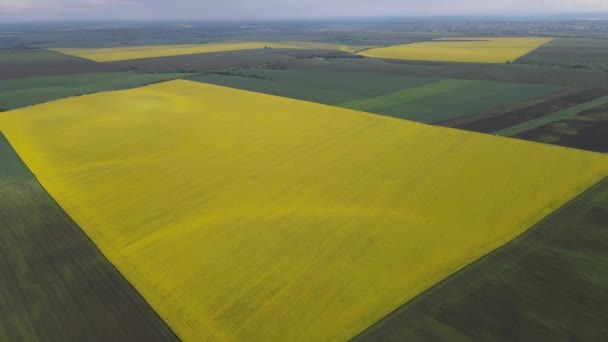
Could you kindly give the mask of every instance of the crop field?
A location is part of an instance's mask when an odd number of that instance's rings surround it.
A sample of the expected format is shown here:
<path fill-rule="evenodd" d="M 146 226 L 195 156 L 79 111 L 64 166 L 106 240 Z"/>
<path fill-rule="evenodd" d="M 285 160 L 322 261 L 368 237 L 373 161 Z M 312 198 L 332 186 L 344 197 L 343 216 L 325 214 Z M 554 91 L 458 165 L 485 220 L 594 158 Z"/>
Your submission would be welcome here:
<path fill-rule="evenodd" d="M 0 249 L 1 253 L 0 284 L 0 341 L 175 341 L 176 337 L 166 325 L 134 289 L 102 255 L 88 238 L 41 187 L 0 133 Z"/>
<path fill-rule="evenodd" d="M 533 98 L 529 100 L 514 103 L 504 106 L 500 106 L 490 110 L 443 121 L 435 124 L 446 127 L 457 127 L 480 120 L 492 117 L 505 115 L 508 113 L 515 113 L 518 111 L 524 111 L 519 115 L 528 115 L 526 111 L 541 113 L 541 115 L 535 114 L 533 118 L 570 107 L 581 103 L 581 97 L 595 99 L 591 95 L 590 89 L 584 89 L 577 87 L 572 87 L 541 97 Z M 603 96 L 600 92 L 597 96 Z"/>
<path fill-rule="evenodd" d="M 608 73 L 601 73 L 591 70 L 519 64 L 460 63 L 451 63 L 427 61 L 414 61 L 390 59 L 362 58 L 347 58 L 343 59 L 308 59 L 289 61 L 275 65 L 276 68 L 282 68 L 292 70 L 321 72 L 326 71 L 341 71 L 375 73 L 383 75 L 421 77 L 448 78 L 480 80 L 503 82 L 559 85 L 569 87 L 578 86 L 591 88 L 596 87 L 608 88 Z"/>
<path fill-rule="evenodd" d="M 602 105 L 608 104 L 608 95 L 600 98 L 554 113 L 535 119 L 531 120 L 494 132 L 495 135 L 511 136 L 554 122 L 575 117 L 580 113 L 587 110 L 595 108 Z"/>
<path fill-rule="evenodd" d="M 566 38 L 558 38 L 520 58 L 516 62 L 518 63 L 555 66 L 562 67 L 580 69 L 590 69 L 608 71 L 608 40 L 604 39 Z"/>
<path fill-rule="evenodd" d="M 608 153 L 608 105 L 603 105 L 580 112 L 575 115 L 543 125 L 539 127 L 527 130 L 513 136 L 522 139 L 575 148 L 605 153 Z"/>
<path fill-rule="evenodd" d="M 608 335 L 608 310 L 604 304 L 608 301 L 608 216 L 608 179 L 596 186 L 535 226 L 530 231 L 426 292 L 359 336 L 354 341 L 447 341 L 473 340 L 496 341 L 527 341 L 579 339 L 585 341 L 601 341 Z"/>
<path fill-rule="evenodd" d="M 438 81 L 436 78 L 429 78 L 394 76 L 371 73 L 331 71 L 319 72 L 311 72 L 295 70 L 282 70 L 258 68 L 236 69 L 228 74 L 209 74 L 189 78 L 190 80 L 219 85 L 274 95 L 333 105 L 344 102 L 356 100 L 372 96 L 379 96 L 399 90 L 420 87 Z"/>
<path fill-rule="evenodd" d="M 52 51 L 48 50 L 40 49 L 7 50 L 6 50 L 0 49 L 0 65 L 4 63 L 15 62 L 46 62 L 59 61 L 74 60 L 74 58 L 70 56 Z"/>
<path fill-rule="evenodd" d="M 432 61 L 455 62 L 494 63 L 505 63 L 514 61 L 524 55 L 553 40 L 553 38 L 517 37 L 485 38 L 452 38 L 436 39 L 432 41 L 368 49 L 359 53 L 364 56 L 378 58 Z"/>
<path fill-rule="evenodd" d="M 27 167 L 23 163 L 2 134 L 0 134 L 0 155 L 2 163 L 0 163 L 0 186 L 17 181 L 27 179 L 32 177 L 32 175 Z"/>
<path fill-rule="evenodd" d="M 344 340 L 354 336 L 426 289 L 517 236 L 608 174 L 608 159 L 605 155 L 431 126 L 333 107 L 188 81 L 172 81 L 136 89 L 82 96 L 0 114 L 0 128 L 42 184 L 180 337 L 187 340 Z"/>
<path fill-rule="evenodd" d="M 67 97 L 111 90 L 124 89 L 189 76 L 189 74 L 150 74 L 123 72 L 121 73 L 105 73 L 74 75 L 57 76 L 37 77 L 8 80 L 0 80 L 0 110 L 7 110 Z"/>
<path fill-rule="evenodd" d="M 223 43 L 180 45 L 137 46 L 108 48 L 57 48 L 51 49 L 54 51 L 91 60 L 98 62 L 106 62 L 172 56 L 218 52 L 262 49 L 267 48 L 290 49 L 321 49 L 336 50 L 350 52 L 354 52 L 367 47 L 354 47 L 338 44 L 307 42 L 226 42 Z"/>
<path fill-rule="evenodd" d="M 339 72 L 322 72 L 291 70 L 279 70 L 255 68 L 237 70 L 228 75 L 206 75 L 190 78 L 197 81 L 327 104 L 426 123 L 432 123 L 483 111 L 499 106 L 543 96 L 563 89 L 563 87 L 550 85 L 539 85 L 466 80 L 459 80 L 386 75 L 374 73 Z"/>
<path fill-rule="evenodd" d="M 112 65 L 107 65 L 46 50 L 33 49 L 27 50 L 0 50 L 0 80 L 40 76 L 93 73 L 102 72 L 124 71 L 124 70 Z"/>
<path fill-rule="evenodd" d="M 426 123 L 433 123 L 473 113 L 479 112 L 500 106 L 545 95 L 563 89 L 558 86 L 520 84 L 465 80 L 456 80 L 448 79 L 435 82 L 419 87 L 401 90 L 375 97 L 368 98 L 337 104 L 342 107 L 371 112 Z"/>
<path fill-rule="evenodd" d="M 608 90 L 602 89 L 584 89 L 555 98 L 551 97 L 548 101 L 541 102 L 513 110 L 508 110 L 486 116 L 482 114 L 475 116 L 473 121 L 466 122 L 452 126 L 462 129 L 479 132 L 488 133 L 494 133 L 514 127 L 534 128 L 534 122 L 543 122 L 544 120 L 553 121 L 552 116 L 556 114 L 558 118 L 564 113 L 568 116 L 602 103 L 608 94 Z"/>
<path fill-rule="evenodd" d="M 283 62 L 296 59 L 327 57 L 333 58 L 337 56 L 346 55 L 350 54 L 333 50 L 297 49 L 258 49 L 254 50 L 246 50 L 219 52 L 162 57 L 154 57 L 142 59 L 122 61 L 108 62 L 103 64 L 110 64 L 117 67 L 142 72 L 200 72 L 204 71 L 231 68 L 250 67 L 272 63 Z"/>
<path fill-rule="evenodd" d="M 560 121 L 556 128 L 564 126 L 562 115 L 571 116 L 600 103 L 607 92 L 602 89 L 567 88 L 558 86 L 503 82 L 496 82 L 404 76 L 377 72 L 365 72 L 321 70 L 295 67 L 287 69 L 246 68 L 234 70 L 226 74 L 209 74 L 190 78 L 197 81 L 292 98 L 340 106 L 394 117 L 475 131 L 491 133 L 510 128 L 531 129 L 551 121 Z M 601 129 L 583 128 L 587 126 L 599 127 L 602 121 L 589 121 L 587 116 L 585 121 L 575 120 L 572 125 L 581 125 L 581 130 L 575 134 L 570 130 L 571 143 L 560 144 L 557 138 L 552 138 L 550 134 L 537 137 L 530 135 L 530 140 L 603 152 L 603 134 Z M 520 138 L 526 135 L 515 133 L 509 135 Z"/>

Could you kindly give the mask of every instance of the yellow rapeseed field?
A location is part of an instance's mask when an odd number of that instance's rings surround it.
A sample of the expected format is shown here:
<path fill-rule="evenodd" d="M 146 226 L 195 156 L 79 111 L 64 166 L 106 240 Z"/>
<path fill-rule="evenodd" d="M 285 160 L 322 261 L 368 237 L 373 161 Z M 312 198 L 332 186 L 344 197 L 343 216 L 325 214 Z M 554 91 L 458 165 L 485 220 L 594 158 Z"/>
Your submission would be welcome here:
<path fill-rule="evenodd" d="M 354 336 L 424 290 L 510 240 L 608 174 L 608 159 L 605 155 L 437 127 L 296 100 L 180 80 L 130 90 L 102 93 L 57 101 L 0 114 L 0 128 L 44 186 L 183 340 L 195 341 L 343 341 Z"/>
<path fill-rule="evenodd" d="M 226 43 L 221 43 L 190 45 L 169 45 L 139 46 L 108 48 L 59 48 L 51 49 L 54 51 L 99 62 L 106 62 L 137 59 L 207 53 L 257 49 L 261 49 L 267 47 L 275 48 L 304 49 L 318 49 L 339 50 L 349 52 L 354 52 L 362 49 L 366 47 L 359 47 L 336 44 L 308 42 L 228 42 Z"/>
<path fill-rule="evenodd" d="M 499 63 L 505 63 L 508 61 L 513 61 L 520 57 L 553 40 L 553 38 L 531 37 L 518 38 L 510 37 L 503 37 L 501 38 L 452 38 L 440 39 L 432 41 L 370 49 L 360 52 L 361 55 L 372 57 L 394 59 L 421 60 L 456 62 Z"/>

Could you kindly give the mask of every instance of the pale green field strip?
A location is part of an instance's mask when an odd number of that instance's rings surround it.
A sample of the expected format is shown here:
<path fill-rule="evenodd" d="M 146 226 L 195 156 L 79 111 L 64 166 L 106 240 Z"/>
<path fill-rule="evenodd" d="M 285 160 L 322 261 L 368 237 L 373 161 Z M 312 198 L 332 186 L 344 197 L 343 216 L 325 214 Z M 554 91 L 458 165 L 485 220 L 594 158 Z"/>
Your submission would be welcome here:
<path fill-rule="evenodd" d="M 436 82 L 440 78 L 398 76 L 379 74 L 371 72 L 333 71 L 285 70 L 254 68 L 244 68 L 233 71 L 233 74 L 226 75 L 222 74 L 212 74 L 197 76 L 189 79 L 196 81 L 263 93 L 284 97 L 299 99 L 308 101 L 334 105 L 338 103 L 347 102 L 417 87 Z"/>
<path fill-rule="evenodd" d="M 471 80 L 446 79 L 417 87 L 399 90 L 378 96 L 337 104 L 342 107 L 381 114 L 426 123 L 433 123 L 487 110 L 536 97 L 540 97 L 564 89 L 563 87 L 542 85 L 505 83 Z"/>
<path fill-rule="evenodd" d="M 362 99 L 339 104 L 338 105 L 342 107 L 367 111 L 371 111 L 408 102 L 412 102 L 431 95 L 437 95 L 451 90 L 456 86 L 464 84 L 463 81 L 457 80 L 444 80 L 413 88 L 402 89 L 375 97 L 367 98 Z"/>
<path fill-rule="evenodd" d="M 543 117 L 525 122 L 511 127 L 494 132 L 493 134 L 503 136 L 513 136 L 520 133 L 554 122 L 565 119 L 576 117 L 578 113 L 603 105 L 608 103 L 608 95 L 595 100 L 578 105 Z"/>

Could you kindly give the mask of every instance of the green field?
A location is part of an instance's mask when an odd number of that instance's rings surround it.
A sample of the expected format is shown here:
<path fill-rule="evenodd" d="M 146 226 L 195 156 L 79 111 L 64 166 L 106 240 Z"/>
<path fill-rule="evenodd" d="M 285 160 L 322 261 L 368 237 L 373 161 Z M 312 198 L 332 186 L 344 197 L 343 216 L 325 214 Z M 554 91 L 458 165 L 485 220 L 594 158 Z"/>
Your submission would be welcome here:
<path fill-rule="evenodd" d="M 415 88 L 402 90 L 374 97 L 338 104 L 343 107 L 391 116 L 426 123 L 433 123 L 487 110 L 497 107 L 546 95 L 564 89 L 558 86 L 537 85 L 448 79 Z"/>
<path fill-rule="evenodd" d="M 135 290 L 101 254 L 89 239 L 50 197 L 30 173 L 0 133 L 0 266 L 0 341 L 173 341 L 178 339 Z"/>
<path fill-rule="evenodd" d="M 149 74 L 124 72 L 122 73 L 105 73 L 74 75 L 38 77 L 9 80 L 0 80 L 0 110 L 7 110 L 63 98 L 104 91 L 130 88 L 172 79 L 189 76 L 186 74 Z"/>
<path fill-rule="evenodd" d="M 402 307 L 357 337 L 354 341 L 602 341 L 608 334 L 608 309 L 605 304 L 608 299 L 608 181 L 607 179 L 532 228 L 529 232 L 451 277 Z"/>
<path fill-rule="evenodd" d="M 23 63 L 26 62 L 45 62 L 61 60 L 66 60 L 75 59 L 71 56 L 68 56 L 57 52 L 41 49 L 8 50 L 4 50 L 0 49 L 0 63 L 13 62 Z"/>
<path fill-rule="evenodd" d="M 425 77 L 478 80 L 518 83 L 547 84 L 567 86 L 602 87 L 608 87 L 608 73 L 601 73 L 591 70 L 519 64 L 492 64 L 458 63 L 427 62 L 396 60 L 383 60 L 371 58 L 353 58 L 349 59 L 306 59 L 286 62 L 279 66 L 289 69 L 320 72 L 331 71 L 352 71 L 418 77 Z"/>
<path fill-rule="evenodd" d="M 29 170 L 14 151 L 4 136 L 5 135 L 0 134 L 0 186 L 17 181 L 31 178 L 33 176 Z"/>
<path fill-rule="evenodd" d="M 377 73 L 343 72 L 338 71 L 330 72 L 254 68 L 231 71 L 232 75 L 205 75 L 192 78 L 194 80 L 248 90 L 327 104 L 422 122 L 431 123 L 487 110 L 495 107 L 546 95 L 564 89 L 560 86 L 546 85 L 516 84 L 512 83 L 413 77 Z"/>
<path fill-rule="evenodd" d="M 555 66 L 580 69 L 591 69 L 608 71 L 608 39 L 572 38 L 559 38 L 551 42 L 518 59 L 516 63 Z"/>
<path fill-rule="evenodd" d="M 608 95 L 600 98 L 575 106 L 535 119 L 527 121 L 517 125 L 494 132 L 494 134 L 504 136 L 513 136 L 532 129 L 561 120 L 573 118 L 582 112 L 591 109 L 604 105 L 608 103 Z"/>
<path fill-rule="evenodd" d="M 295 70 L 281 70 L 273 69 L 253 68 L 251 69 L 240 69 L 231 71 L 229 75 L 217 74 L 204 75 L 190 78 L 192 80 L 286 97 L 299 99 L 326 104 L 335 104 L 371 96 L 376 96 L 402 89 L 420 86 L 431 83 L 438 79 L 395 76 L 371 73 L 331 71 L 321 72 L 311 72 Z"/>
<path fill-rule="evenodd" d="M 110 65 L 106 65 L 99 63 L 42 49 L 28 49 L 22 47 L 18 49 L 4 49 L 0 48 L 0 80 L 45 76 L 79 74 L 88 74 L 100 72 L 111 72 L 128 71 L 128 69 Z"/>

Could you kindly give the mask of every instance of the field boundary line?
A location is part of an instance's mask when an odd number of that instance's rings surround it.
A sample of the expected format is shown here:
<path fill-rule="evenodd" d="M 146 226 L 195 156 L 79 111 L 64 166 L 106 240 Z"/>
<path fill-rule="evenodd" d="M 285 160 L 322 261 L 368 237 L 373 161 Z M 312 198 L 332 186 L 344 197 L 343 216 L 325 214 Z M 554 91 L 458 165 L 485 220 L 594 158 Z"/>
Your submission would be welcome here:
<path fill-rule="evenodd" d="M 201 75 L 201 73 L 183 73 L 183 76 L 152 81 L 149 83 L 144 83 L 137 85 L 121 88 L 109 89 L 100 91 L 96 91 L 86 92 L 65 97 L 58 98 L 40 102 L 14 108 L 8 109 L 0 108 L 0 117 L 3 113 L 7 113 L 11 111 L 35 106 L 47 103 L 64 100 L 72 98 L 102 93 L 135 89 L 156 84 L 178 80 L 185 80 L 191 77 L 196 77 Z M 179 73 L 153 73 L 146 72 L 142 73 L 134 73 L 139 74 L 147 75 L 156 74 L 160 75 L 165 74 L 181 74 Z M 123 72 L 103 72 L 95 73 L 95 75 L 102 74 L 130 73 L 127 71 Z M 44 77 L 56 77 L 53 75 L 51 76 L 37 76 L 31 78 Z M 87 74 L 77 74 L 77 76 L 89 75 Z M 12 81 L 10 80 L 4 80 L 7 81 Z"/>
<path fill-rule="evenodd" d="M 522 233 L 503 245 L 475 260 L 446 278 L 442 280 L 403 304 L 393 311 L 358 334 L 352 337 L 349 341 L 361 341 L 366 337 L 374 333 L 394 318 L 409 308 L 409 306 L 417 303 L 423 300 L 428 296 L 442 290 L 444 287 L 449 286 L 451 282 L 458 278 L 465 277 L 471 268 L 477 267 L 478 265 L 496 257 L 497 254 L 504 253 L 515 247 L 517 243 L 526 238 L 537 231 L 540 225 L 563 211 L 580 199 L 593 192 L 605 183 L 608 183 L 608 176 L 605 176 L 590 187 L 574 197 L 558 208 L 534 224 Z"/>
<path fill-rule="evenodd" d="M 133 293 L 137 295 L 142 302 L 150 309 L 149 312 L 165 325 L 167 331 L 177 340 L 181 340 L 175 331 L 168 323 L 157 311 L 151 304 L 126 276 L 118 268 L 108 257 L 89 235 L 51 194 L 35 174 L 31 170 L 27 164 L 21 158 L 21 157 L 17 151 L 11 144 L 8 138 L 0 130 L 0 137 L 4 137 L 9 147 L 14 151 L 15 155 L 19 158 L 30 173 L 29 178 L 18 179 L 9 183 L 0 184 L 0 189 L 15 187 L 29 183 L 37 184 L 44 192 L 48 197 L 51 203 L 55 205 L 64 215 L 66 219 L 74 225 L 80 231 L 82 238 L 86 240 L 99 254 L 109 269 L 113 270 L 128 286 Z"/>
<path fill-rule="evenodd" d="M 201 332 L 177 309 L 170 303 L 165 300 L 164 296 L 156 291 L 156 286 L 145 278 L 134 264 L 124 257 L 124 253 L 113 245 L 108 239 L 99 234 L 99 227 L 107 224 L 80 212 L 77 207 L 72 208 L 77 214 L 76 216 L 86 217 L 92 223 L 88 226 L 94 226 L 91 230 L 91 236 L 65 208 L 52 196 L 50 191 L 47 189 L 47 185 L 54 188 L 51 181 L 46 182 L 42 182 L 35 176 L 40 185 L 51 198 L 56 205 L 58 205 L 102 255 L 142 299 L 177 338 L 179 340 L 184 340 L 175 327 L 158 312 L 157 305 L 153 305 L 151 300 L 140 290 L 143 288 L 147 291 L 156 295 L 154 299 L 164 305 L 165 309 L 174 314 L 183 324 L 187 325 L 196 336 L 201 337 Z M 117 263 L 122 263 L 124 269 L 128 269 L 131 273 L 131 277 L 129 277 L 117 267 Z M 130 279 L 136 279 L 144 284 L 138 288 Z M 97 240 L 101 243 L 96 243 L 92 235 L 98 235 Z M 113 259 L 106 250 L 114 253 Z M 57 193 L 62 194 L 61 190 L 55 187 Z M 114 258 L 116 262 L 112 262 Z"/>
<path fill-rule="evenodd" d="M 65 214 L 79 229 L 83 233 L 86 238 L 99 252 L 107 262 L 124 280 L 132 288 L 134 292 L 138 294 L 145 303 L 150 307 L 152 312 L 167 326 L 171 333 L 179 339 L 181 339 L 174 329 L 171 326 L 158 312 L 155 308 L 142 293 L 110 259 L 99 245 L 95 241 L 68 212 L 59 203 L 51 194 L 39 179 L 34 174 L 34 180 L 40 184 L 40 185 L 48 195 L 54 204 L 58 206 Z M 125 263 L 133 272 L 137 274 L 137 278 L 143 279 L 138 271 L 137 272 L 131 263 Z M 118 249 L 111 247 L 105 239 L 101 239 L 104 243 L 108 245 L 108 249 L 112 250 L 118 254 L 122 255 Z M 180 318 L 181 315 L 177 314 Z M 153 287 L 147 285 L 151 288 Z"/>

